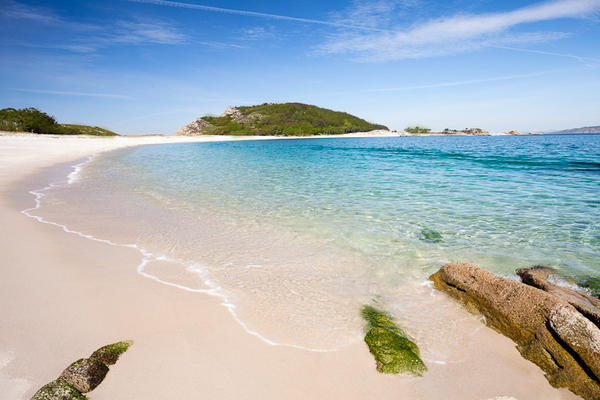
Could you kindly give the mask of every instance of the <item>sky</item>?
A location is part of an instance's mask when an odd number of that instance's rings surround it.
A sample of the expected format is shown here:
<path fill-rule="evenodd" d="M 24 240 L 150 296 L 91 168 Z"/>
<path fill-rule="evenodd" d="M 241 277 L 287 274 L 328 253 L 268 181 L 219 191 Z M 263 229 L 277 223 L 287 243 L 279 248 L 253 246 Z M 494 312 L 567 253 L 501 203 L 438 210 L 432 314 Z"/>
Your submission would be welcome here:
<path fill-rule="evenodd" d="M 301 102 L 350 113 L 398 131 L 417 123 L 435 130 L 478 127 L 495 132 L 510 130 L 547 131 L 600 124 L 600 0 L 501 1 L 485 0 L 331 0 L 327 1 L 105 0 L 56 1 L 48 0 L 2 0 L 0 10 L 0 107 L 35 107 L 52 115 L 60 122 L 101 126 L 123 134 L 170 134 L 193 120 L 207 114 L 221 114 L 226 107 L 278 102 Z"/>

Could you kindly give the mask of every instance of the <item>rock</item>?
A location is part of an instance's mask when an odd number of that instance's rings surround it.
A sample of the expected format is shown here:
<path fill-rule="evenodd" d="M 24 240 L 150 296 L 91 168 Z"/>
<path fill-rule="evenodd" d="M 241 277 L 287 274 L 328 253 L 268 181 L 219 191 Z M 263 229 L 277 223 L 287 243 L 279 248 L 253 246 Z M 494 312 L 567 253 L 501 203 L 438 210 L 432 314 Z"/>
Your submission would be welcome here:
<path fill-rule="evenodd" d="M 441 243 L 442 241 L 442 236 L 439 232 L 429 229 L 423 229 L 421 232 L 422 236 L 421 238 L 422 240 L 434 243 Z"/>
<path fill-rule="evenodd" d="M 573 306 L 588 319 L 593 322 L 596 326 L 600 327 L 600 300 L 585 293 L 549 282 L 550 277 L 557 275 L 557 271 L 551 268 L 540 266 L 535 267 L 518 269 L 517 273 L 525 284 L 536 287 L 564 300 Z"/>
<path fill-rule="evenodd" d="M 551 312 L 549 318 L 550 329 L 578 356 L 589 369 L 588 373 L 596 378 L 600 377 L 600 330 L 594 324 L 571 307 L 555 307 Z"/>
<path fill-rule="evenodd" d="M 409 339 L 403 331 L 395 325 L 392 319 L 388 314 L 369 306 L 365 306 L 360 313 L 367 322 L 367 333 L 364 339 L 368 346 L 376 361 L 378 371 L 387 374 L 409 373 L 420 377 L 427 369 L 425 365 L 420 358 L 419 350 L 417 345 Z"/>
<path fill-rule="evenodd" d="M 32 400 L 86 400 L 86 397 L 82 394 L 74 387 L 61 380 L 56 380 L 44 386 L 36 392 L 32 398 Z"/>
<path fill-rule="evenodd" d="M 238 108 L 229 106 L 223 113 L 220 117 L 229 117 L 233 120 L 240 124 L 245 124 L 252 121 L 260 118 L 262 116 L 258 113 L 252 113 L 248 115 L 244 115 Z"/>
<path fill-rule="evenodd" d="M 95 351 L 90 357 L 101 362 L 107 366 L 114 365 L 122 354 L 132 345 L 133 341 L 122 341 L 117 343 L 116 343 L 105 346 Z"/>
<path fill-rule="evenodd" d="M 89 358 L 90 359 L 81 359 L 73 363 L 63 371 L 59 378 L 60 379 L 71 385 L 81 392 L 86 393 L 91 391 L 99 385 L 105 377 L 109 369 L 107 366 L 98 360 Z"/>
<path fill-rule="evenodd" d="M 430 277 L 436 288 L 445 292 L 461 302 L 471 312 L 484 315 L 489 326 L 511 339 L 517 344 L 517 348 L 525 358 L 533 362 L 546 372 L 547 379 L 554 387 L 566 387 L 576 394 L 586 399 L 600 399 L 599 361 L 600 351 L 600 329 L 588 320 L 565 300 L 545 291 L 523 283 L 500 277 L 471 264 L 452 263 L 445 265 L 437 272 Z"/>
<path fill-rule="evenodd" d="M 34 396 L 31 400 L 65 400 L 74 399 L 78 400 L 87 398 L 82 393 L 90 392 L 102 382 L 109 370 L 108 365 L 114 365 L 121 354 L 125 352 L 133 343 L 132 341 L 123 341 L 102 347 L 94 352 L 89 358 L 78 360 L 65 369 L 57 380 L 50 383 L 41 388 Z"/>
<path fill-rule="evenodd" d="M 199 118 L 187 125 L 179 129 L 174 135 L 177 136 L 196 136 L 201 135 L 205 133 L 206 128 L 213 126 L 209 122 L 201 118 Z"/>

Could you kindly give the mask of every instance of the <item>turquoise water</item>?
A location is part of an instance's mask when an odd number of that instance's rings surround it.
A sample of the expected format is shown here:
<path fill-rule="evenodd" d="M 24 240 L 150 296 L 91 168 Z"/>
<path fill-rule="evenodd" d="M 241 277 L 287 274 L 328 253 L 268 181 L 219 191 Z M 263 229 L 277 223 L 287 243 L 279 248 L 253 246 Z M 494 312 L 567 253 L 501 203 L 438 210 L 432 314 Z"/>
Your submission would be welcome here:
<path fill-rule="evenodd" d="M 245 304 L 263 327 L 283 318 L 292 329 L 313 324 L 313 331 L 333 312 L 339 312 L 341 320 L 305 342 L 315 346 L 338 334 L 333 325 L 358 324 L 353 313 L 361 303 L 381 303 L 405 316 L 414 311 L 400 291 L 408 282 L 421 282 L 447 261 L 471 262 L 503 275 L 513 275 L 516 268 L 538 264 L 553 266 L 572 276 L 600 275 L 600 135 L 551 135 L 515 137 L 416 137 L 312 139 L 179 144 L 139 147 L 99 157 L 84 168 L 77 182 L 48 196 L 45 212 L 58 215 L 68 201 L 71 215 L 59 217 L 68 225 L 86 225 L 79 229 L 138 246 L 183 262 L 223 291 L 243 312 Z M 286 336 L 275 327 L 270 327 L 274 338 Z"/>
<path fill-rule="evenodd" d="M 453 259 L 466 250 L 470 261 L 490 261 L 489 269 L 511 274 L 516 267 L 535 263 L 548 264 L 579 272 L 600 272 L 600 135 L 515 137 L 316 139 L 194 144 L 142 147 L 126 153 L 113 168 L 127 167 L 126 185 L 143 183 L 161 196 L 172 199 L 185 199 L 193 205 L 270 221 L 326 237 L 374 258 L 383 259 L 395 268 L 394 256 L 419 249 L 435 253 L 437 258 Z M 439 232 L 442 238 L 437 243 L 427 242 L 423 230 Z"/>

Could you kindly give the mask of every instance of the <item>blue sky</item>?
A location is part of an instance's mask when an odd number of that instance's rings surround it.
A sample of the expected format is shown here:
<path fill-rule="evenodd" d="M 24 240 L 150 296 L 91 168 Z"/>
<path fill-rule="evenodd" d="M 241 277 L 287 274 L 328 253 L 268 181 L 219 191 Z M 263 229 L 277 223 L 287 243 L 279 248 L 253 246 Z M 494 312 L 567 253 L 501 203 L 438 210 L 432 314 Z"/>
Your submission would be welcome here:
<path fill-rule="evenodd" d="M 494 131 L 517 129 L 524 131 L 549 130 L 600 124 L 600 0 L 560 0 L 541 2 L 474 0 L 421 0 L 289 1 L 113 0 L 49 1 L 27 0 L 3 0 L 0 12 L 0 108 L 34 106 L 55 116 L 60 122 L 81 123 L 102 126 L 123 134 L 172 133 L 192 120 L 207 113 L 219 114 L 229 105 L 297 101 L 348 112 L 397 130 L 418 123 L 434 129 L 480 127 Z"/>

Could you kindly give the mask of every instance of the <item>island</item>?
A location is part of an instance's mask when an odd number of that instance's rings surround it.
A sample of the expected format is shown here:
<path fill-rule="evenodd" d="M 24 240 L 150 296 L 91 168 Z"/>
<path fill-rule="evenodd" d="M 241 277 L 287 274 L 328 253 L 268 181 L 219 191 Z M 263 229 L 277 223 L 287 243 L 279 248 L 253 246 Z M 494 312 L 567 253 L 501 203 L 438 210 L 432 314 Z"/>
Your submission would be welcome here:
<path fill-rule="evenodd" d="M 272 136 L 297 136 L 332 135 L 379 130 L 389 130 L 386 126 L 372 123 L 360 118 L 344 112 L 336 111 L 300 103 L 265 103 L 260 105 L 250 106 L 229 107 L 219 116 L 206 116 L 199 118 L 175 132 L 176 136 L 216 135 Z"/>

